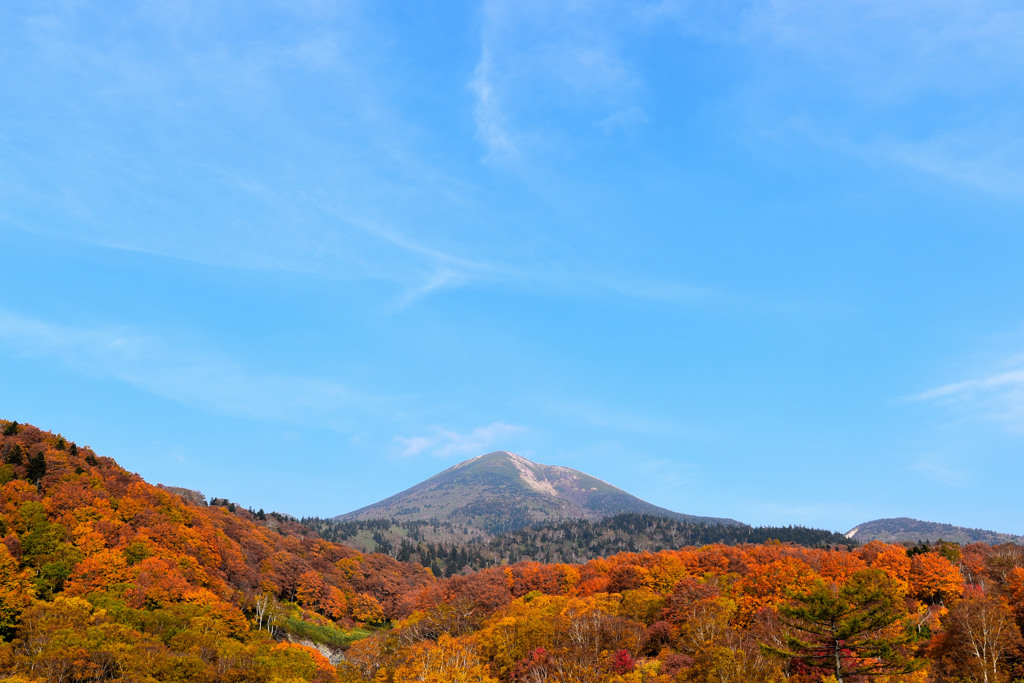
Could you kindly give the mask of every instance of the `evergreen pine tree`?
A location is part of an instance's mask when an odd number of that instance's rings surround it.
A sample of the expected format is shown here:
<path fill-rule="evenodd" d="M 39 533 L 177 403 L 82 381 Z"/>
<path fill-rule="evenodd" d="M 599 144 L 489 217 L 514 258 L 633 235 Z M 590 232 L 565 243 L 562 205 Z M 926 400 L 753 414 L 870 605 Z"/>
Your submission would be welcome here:
<path fill-rule="evenodd" d="M 14 444 L 9 446 L 5 455 L 5 463 L 13 465 L 21 465 L 23 462 L 23 455 L 21 447 L 19 444 Z"/>
<path fill-rule="evenodd" d="M 793 602 L 778 608 L 780 622 L 794 630 L 794 635 L 788 636 L 786 649 L 763 645 L 765 650 L 779 656 L 794 658 L 818 671 L 831 673 L 838 683 L 843 683 L 847 676 L 873 676 L 906 674 L 920 668 L 923 662 L 913 660 L 903 651 L 912 638 L 911 631 L 904 627 L 907 611 L 901 592 L 892 578 L 880 569 L 865 569 L 854 573 L 841 585 L 819 580 L 806 592 L 793 596 Z"/>
<path fill-rule="evenodd" d="M 26 479 L 31 483 L 38 485 L 46 473 L 46 464 L 45 457 L 42 452 L 39 452 L 29 458 L 27 465 Z"/>

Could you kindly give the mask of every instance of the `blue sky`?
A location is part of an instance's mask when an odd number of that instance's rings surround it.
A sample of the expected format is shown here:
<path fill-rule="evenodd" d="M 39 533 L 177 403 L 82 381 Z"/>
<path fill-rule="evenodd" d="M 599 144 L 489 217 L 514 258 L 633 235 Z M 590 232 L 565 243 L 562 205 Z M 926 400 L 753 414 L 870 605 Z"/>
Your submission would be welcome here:
<path fill-rule="evenodd" d="M 803 524 L 841 530 L 878 517 L 907 516 L 1024 534 L 1018 487 L 1024 476 L 1024 12 L 1013 2 L 569 2 L 384 3 L 301 1 L 107 3 L 43 0 L 0 5 L 0 415 L 63 433 L 149 479 L 296 515 L 335 515 L 377 501 L 465 458 L 498 449 L 588 472 L 665 508 L 765 524 Z"/>

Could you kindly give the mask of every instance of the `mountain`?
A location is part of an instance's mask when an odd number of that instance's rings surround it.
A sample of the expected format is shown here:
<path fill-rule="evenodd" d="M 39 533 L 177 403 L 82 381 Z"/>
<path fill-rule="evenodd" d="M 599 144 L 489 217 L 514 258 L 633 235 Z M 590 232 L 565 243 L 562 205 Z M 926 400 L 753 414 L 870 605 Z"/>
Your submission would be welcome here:
<path fill-rule="evenodd" d="M 905 517 L 880 519 L 864 523 L 844 534 L 847 538 L 862 543 L 872 540 L 878 540 L 890 543 L 900 543 L 933 542 L 941 540 L 965 544 L 977 542 L 992 544 L 1012 543 L 1024 545 L 1024 537 L 1010 534 L 925 521 Z"/>
<path fill-rule="evenodd" d="M 534 524 L 566 519 L 597 520 L 623 513 L 644 514 L 706 524 L 740 525 L 736 520 L 682 514 L 650 504 L 594 477 L 570 468 L 540 464 L 506 451 L 497 451 L 464 461 L 404 491 L 378 502 L 335 518 L 339 520 L 392 519 L 400 521 L 435 520 L 464 526 L 492 534 L 514 531 Z"/>

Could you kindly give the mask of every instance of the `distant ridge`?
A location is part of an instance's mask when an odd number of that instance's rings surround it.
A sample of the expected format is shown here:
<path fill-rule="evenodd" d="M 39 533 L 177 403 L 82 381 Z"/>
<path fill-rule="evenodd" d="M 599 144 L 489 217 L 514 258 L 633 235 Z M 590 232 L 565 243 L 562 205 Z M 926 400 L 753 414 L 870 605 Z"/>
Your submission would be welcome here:
<path fill-rule="evenodd" d="M 514 531 L 534 524 L 569 519 L 598 520 L 624 513 L 644 514 L 709 524 L 740 525 L 736 520 L 683 514 L 653 505 L 594 477 L 570 468 L 539 464 L 507 451 L 496 451 L 464 461 L 408 489 L 381 501 L 335 518 L 341 520 L 390 519 L 401 521 L 436 520 L 471 527 L 490 534 Z"/>
<path fill-rule="evenodd" d="M 872 540 L 894 543 L 915 543 L 919 541 L 932 543 L 941 540 L 965 544 L 977 542 L 992 544 L 1014 543 L 1024 545 L 1024 536 L 1010 534 L 925 521 L 904 517 L 873 520 L 857 526 L 845 534 L 847 538 L 862 543 Z"/>

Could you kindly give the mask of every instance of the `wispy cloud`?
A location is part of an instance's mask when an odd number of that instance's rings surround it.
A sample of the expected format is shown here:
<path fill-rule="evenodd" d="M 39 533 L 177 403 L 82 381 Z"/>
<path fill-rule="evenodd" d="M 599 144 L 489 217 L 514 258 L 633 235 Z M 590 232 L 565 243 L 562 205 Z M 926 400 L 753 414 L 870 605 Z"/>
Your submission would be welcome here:
<path fill-rule="evenodd" d="M 54 2 L 48 15 L 10 24 L 24 51 L 26 66 L 0 84 L 17 91 L 39 84 L 41 101 L 61 119 L 61 126 L 35 126 L 26 116 L 11 125 L 11 144 L 0 157 L 0 197 L 6 195 L 5 176 L 12 178 L 10 196 L 31 209 L 21 228 L 56 238 L 223 267 L 314 273 L 332 278 L 392 282 L 405 305 L 441 288 L 469 280 L 458 273 L 481 270 L 479 265 L 429 246 L 460 229 L 450 215 L 465 215 L 467 184 L 444 173 L 436 157 L 422 154 L 420 124 L 388 96 L 388 84 L 395 76 L 374 61 L 378 41 L 390 39 L 387 28 L 363 19 L 357 4 L 333 7 L 336 3 L 258 3 L 242 8 L 141 3 L 101 36 L 88 29 L 91 21 L 106 23 L 102 7 L 75 11 Z M 253 16 L 274 16 L 286 27 L 272 35 L 251 29 Z M 51 82 L 61 94 L 46 102 Z M 318 87 L 306 89 L 295 84 L 313 81 Z M 330 91 L 329 105 L 315 98 Z"/>
<path fill-rule="evenodd" d="M 622 31 L 635 20 L 632 11 L 616 3 L 582 4 L 556 4 L 531 1 L 487 0 L 483 2 L 479 58 L 469 85 L 474 98 L 474 116 L 478 135 L 488 151 L 484 159 L 507 162 L 519 159 L 527 146 L 533 151 L 550 147 L 550 139 L 558 140 L 560 145 L 569 144 L 576 135 L 605 134 L 647 123 L 641 100 L 643 81 L 638 70 L 625 59 L 619 46 Z"/>
<path fill-rule="evenodd" d="M 971 187 L 990 193 L 1020 198 L 1024 196 L 1024 139 L 1020 132 L 1020 126 L 1009 127 L 998 124 L 990 127 L 944 132 L 923 141 L 884 141 L 874 144 L 868 151 L 928 174 L 942 178 L 952 183 Z"/>
<path fill-rule="evenodd" d="M 1024 56 L 1020 51 L 1024 11 L 1017 3 L 963 3 L 955 2 L 893 3 L 882 0 L 864 0 L 854 3 L 830 4 L 804 0 L 780 0 L 770 3 L 753 3 L 745 11 L 737 13 L 736 36 L 748 42 L 768 42 L 817 60 L 816 68 L 840 80 L 840 87 L 857 89 L 857 96 L 870 97 L 877 102 L 901 100 L 929 91 L 960 93 L 977 92 L 1007 81 L 1019 82 Z"/>
<path fill-rule="evenodd" d="M 911 396 L 911 400 L 937 402 L 957 411 L 964 412 L 971 416 L 996 421 L 1015 431 L 1024 432 L 1024 368 L 1015 368 L 984 377 L 939 386 Z"/>
<path fill-rule="evenodd" d="M 947 462 L 939 456 L 930 455 L 920 457 L 909 466 L 910 470 L 920 473 L 930 479 L 951 487 L 963 487 L 968 484 L 970 476 L 968 472 Z"/>
<path fill-rule="evenodd" d="M 527 428 L 498 421 L 484 426 L 478 427 L 467 433 L 462 433 L 438 427 L 432 429 L 427 435 L 411 436 L 396 436 L 395 440 L 400 456 L 407 457 L 426 455 L 441 458 L 473 456 L 482 454 L 502 445 L 501 441 L 513 435 L 524 432 Z"/>
<path fill-rule="evenodd" d="M 0 342 L 22 355 L 55 359 L 83 375 L 117 379 L 152 394 L 215 414 L 269 419 L 336 427 L 341 421 L 340 416 L 354 407 L 372 402 L 374 398 L 353 392 L 343 385 L 325 380 L 249 371 L 234 361 L 217 354 L 178 348 L 159 339 L 125 327 L 78 327 L 55 324 L 0 311 Z"/>
<path fill-rule="evenodd" d="M 1024 12 L 1018 5 L 941 2 L 901 4 L 874 1 L 828 6 L 802 0 L 790 0 L 763 6 L 758 16 L 761 28 L 790 53 L 803 54 L 819 70 L 835 104 L 844 103 L 848 110 L 845 116 L 801 117 L 808 127 L 851 141 L 857 151 L 984 192 L 1021 197 L 1024 193 L 1024 164 L 1020 153 L 1024 146 L 1020 123 L 1023 113 L 1007 93 L 1019 92 L 1024 83 Z"/>
<path fill-rule="evenodd" d="M 401 293 L 393 302 L 391 311 L 400 311 L 433 294 L 444 289 L 457 287 L 462 284 L 468 279 L 465 274 L 449 269 L 440 269 L 429 275 L 421 284 L 411 286 Z"/>
<path fill-rule="evenodd" d="M 722 106 L 726 115 L 737 117 L 736 126 L 773 139 L 795 139 L 905 167 L 983 192 L 1019 197 L 1024 196 L 1024 136 L 1018 95 L 1024 85 L 1024 11 L 1017 2 L 966 3 L 945 1 L 900 3 L 872 0 L 844 3 L 823 3 L 812 0 L 778 0 L 766 3 L 717 3 L 714 10 L 687 0 L 665 0 L 645 6 L 639 13 L 648 23 L 671 22 L 683 33 L 729 44 L 738 55 L 742 50 L 756 67 L 738 81 Z"/>
<path fill-rule="evenodd" d="M 1013 390 L 1024 388 L 1024 369 L 1020 369 L 1002 373 L 989 377 L 949 384 L 934 388 L 918 394 L 916 398 L 924 400 L 952 397 L 974 398 L 979 395 L 1009 389 Z"/>
<path fill-rule="evenodd" d="M 478 134 L 488 151 L 487 158 L 505 161 L 519 157 L 519 151 L 511 134 L 507 129 L 507 123 L 492 82 L 493 60 L 489 50 L 485 47 L 474 72 L 474 76 L 470 83 L 470 88 L 475 97 L 474 116 Z"/>
<path fill-rule="evenodd" d="M 651 434 L 670 435 L 676 438 L 693 438 L 704 439 L 709 437 L 710 432 L 707 428 L 697 427 L 683 419 L 668 419 L 639 414 L 617 406 L 601 405 L 595 402 L 581 399 L 574 401 L 546 401 L 544 407 L 546 413 L 556 416 L 563 421 L 616 432 L 624 432 L 638 434 Z"/>
<path fill-rule="evenodd" d="M 390 72 L 378 57 L 394 39 L 390 29 L 361 16 L 359 6 L 312 2 L 256 8 L 139 5 L 130 19 L 98 37 L 72 12 L 57 5 L 54 18 L 26 27 L 28 65 L 67 87 L 51 102 L 63 125 L 32 128 L 22 117 L 0 157 L 0 201 L 20 228 L 53 238 L 220 267 L 312 274 L 335 280 L 370 282 L 385 313 L 401 312 L 437 294 L 465 287 L 494 287 L 568 298 L 608 293 L 670 305 L 721 304 L 728 298 L 702 287 L 633 274 L 614 267 L 614 254 L 574 262 L 581 238 L 557 223 L 585 220 L 574 210 L 557 206 L 569 181 L 546 171 L 528 179 L 516 205 L 538 205 L 520 211 L 479 177 L 439 150 L 429 116 L 407 105 L 408 75 Z M 506 162 L 544 150 L 556 155 L 582 136 L 603 137 L 646 122 L 644 77 L 628 46 L 638 20 L 629 5 L 617 2 L 553 4 L 540 1 L 485 0 L 481 14 L 479 54 L 474 71 L 457 77 L 469 81 L 470 99 L 460 88 L 457 103 L 472 106 L 478 133 L 489 160 Z M 288 32 L 235 36 L 236 17 L 280 12 Z M 32 75 L 8 75 L 31 87 Z M 93 8 L 92 20 L 104 20 L 104 10 Z"/>

